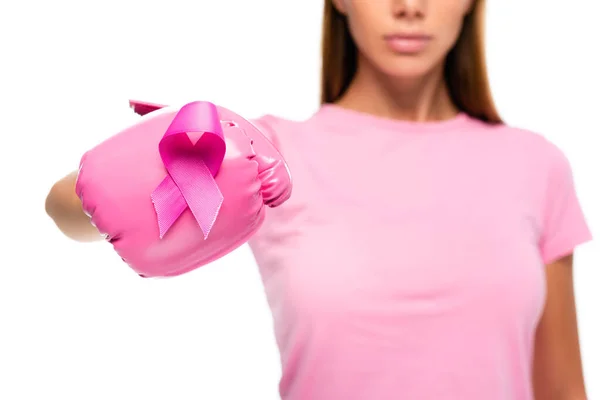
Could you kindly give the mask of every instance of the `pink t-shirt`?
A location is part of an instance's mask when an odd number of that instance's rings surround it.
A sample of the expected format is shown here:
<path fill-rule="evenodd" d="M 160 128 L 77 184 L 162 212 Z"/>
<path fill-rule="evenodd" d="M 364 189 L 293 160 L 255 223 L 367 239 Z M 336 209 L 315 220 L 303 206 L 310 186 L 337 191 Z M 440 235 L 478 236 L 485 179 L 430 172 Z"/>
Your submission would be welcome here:
<path fill-rule="evenodd" d="M 250 243 L 258 263 L 273 316 L 283 371 L 279 392 L 284 400 L 532 400 L 531 376 L 534 333 L 545 302 L 545 264 L 571 252 L 576 245 L 592 239 L 574 190 L 569 163 L 560 150 L 538 134 L 505 126 L 491 126 L 462 114 L 451 120 L 432 123 L 414 123 L 384 119 L 327 104 L 308 120 L 298 123 L 266 115 L 255 122 L 269 134 L 287 160 L 294 179 L 293 197 L 280 208 L 269 210 L 264 226 Z"/>

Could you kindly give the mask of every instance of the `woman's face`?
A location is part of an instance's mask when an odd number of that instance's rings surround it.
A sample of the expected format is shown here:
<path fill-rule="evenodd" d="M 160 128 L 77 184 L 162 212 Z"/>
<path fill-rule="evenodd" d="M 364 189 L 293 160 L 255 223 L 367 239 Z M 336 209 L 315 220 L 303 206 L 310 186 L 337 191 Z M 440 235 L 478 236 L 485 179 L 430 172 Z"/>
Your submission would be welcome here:
<path fill-rule="evenodd" d="M 462 28 L 464 18 L 470 10 L 474 0 L 332 0 L 337 9 L 347 17 L 351 33 L 362 57 L 378 70 L 385 74 L 395 78 L 417 78 L 423 76 L 442 64 L 446 56 L 456 42 Z"/>

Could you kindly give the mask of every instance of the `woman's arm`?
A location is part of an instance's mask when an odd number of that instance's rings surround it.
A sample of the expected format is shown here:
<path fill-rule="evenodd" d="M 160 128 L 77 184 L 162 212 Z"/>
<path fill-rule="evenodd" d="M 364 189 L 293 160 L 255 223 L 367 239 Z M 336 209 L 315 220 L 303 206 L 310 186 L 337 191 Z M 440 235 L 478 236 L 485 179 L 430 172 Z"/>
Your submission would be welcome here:
<path fill-rule="evenodd" d="M 77 176 L 76 170 L 54 184 L 47 196 L 45 206 L 47 214 L 51 217 L 59 229 L 68 237 L 74 240 L 82 242 L 89 242 L 103 239 L 96 228 L 91 224 L 90 219 L 83 211 L 81 202 L 75 191 L 75 187 Z"/>
<path fill-rule="evenodd" d="M 573 256 L 572 254 L 550 264 L 546 266 L 547 284 L 547 299 L 545 309 L 537 329 L 534 363 L 534 387 L 536 400 L 587 400 L 584 381 L 579 342 L 573 280 Z"/>

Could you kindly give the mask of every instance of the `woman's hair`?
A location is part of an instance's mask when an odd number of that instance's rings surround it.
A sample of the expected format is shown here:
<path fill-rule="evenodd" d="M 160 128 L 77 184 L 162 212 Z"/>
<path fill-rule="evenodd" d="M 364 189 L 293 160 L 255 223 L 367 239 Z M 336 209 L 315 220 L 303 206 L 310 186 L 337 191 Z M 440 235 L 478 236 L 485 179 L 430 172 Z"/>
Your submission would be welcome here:
<path fill-rule="evenodd" d="M 487 122 L 498 123 L 502 121 L 497 111 L 492 97 L 488 79 L 485 57 L 484 36 L 485 12 L 485 0 L 475 0 L 473 7 L 465 18 L 463 27 L 456 44 L 447 56 L 444 73 L 452 100 L 460 110 L 473 117 Z M 333 103 L 341 97 L 350 84 L 357 70 L 358 50 L 351 36 L 346 19 L 334 6 L 332 0 L 325 0 L 323 28 L 322 49 L 321 103 Z"/>

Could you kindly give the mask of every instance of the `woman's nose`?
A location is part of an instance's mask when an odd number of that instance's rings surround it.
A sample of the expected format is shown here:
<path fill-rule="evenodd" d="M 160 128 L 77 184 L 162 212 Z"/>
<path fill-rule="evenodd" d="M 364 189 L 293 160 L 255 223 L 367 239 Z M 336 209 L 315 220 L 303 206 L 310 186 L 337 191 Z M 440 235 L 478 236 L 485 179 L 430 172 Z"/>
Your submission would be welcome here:
<path fill-rule="evenodd" d="M 396 18 L 413 19 L 420 19 L 425 16 L 425 12 L 427 0 L 392 0 L 393 13 Z M 453 0 L 446 0 L 449 1 L 455 1 Z"/>

